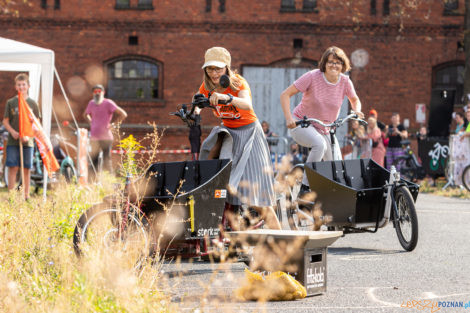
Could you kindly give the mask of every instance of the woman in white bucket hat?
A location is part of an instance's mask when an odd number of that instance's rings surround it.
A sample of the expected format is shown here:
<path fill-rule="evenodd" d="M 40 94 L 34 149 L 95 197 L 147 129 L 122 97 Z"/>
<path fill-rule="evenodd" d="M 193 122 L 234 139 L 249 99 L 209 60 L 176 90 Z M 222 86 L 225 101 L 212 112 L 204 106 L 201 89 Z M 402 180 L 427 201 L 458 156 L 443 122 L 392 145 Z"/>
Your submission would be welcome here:
<path fill-rule="evenodd" d="M 210 103 L 215 107 L 214 114 L 222 120 L 222 125 L 215 127 L 202 145 L 200 159 L 224 158 L 228 157 L 232 159 L 232 169 L 229 183 L 231 192 L 227 200 L 232 210 L 235 206 L 246 205 L 258 211 L 270 229 L 282 229 L 273 208 L 275 201 L 273 182 L 272 164 L 269 153 L 269 149 L 260 123 L 253 109 L 250 87 L 245 79 L 231 70 L 231 55 L 224 47 L 213 47 L 206 51 L 204 64 L 202 68 L 204 72 L 203 81 L 199 89 L 199 93 L 203 94 L 207 97 L 210 92 Z M 230 77 L 230 85 L 226 88 L 220 87 L 220 77 L 225 74 Z M 228 104 L 219 104 L 218 100 L 226 100 Z"/>

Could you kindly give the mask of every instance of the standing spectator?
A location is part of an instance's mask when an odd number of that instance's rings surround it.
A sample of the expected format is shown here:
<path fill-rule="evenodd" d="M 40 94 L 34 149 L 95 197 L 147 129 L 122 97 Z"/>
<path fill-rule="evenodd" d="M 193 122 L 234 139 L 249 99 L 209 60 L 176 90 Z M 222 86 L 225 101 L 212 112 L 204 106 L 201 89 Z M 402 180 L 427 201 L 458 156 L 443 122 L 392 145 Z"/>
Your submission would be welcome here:
<path fill-rule="evenodd" d="M 376 123 L 378 127 L 381 131 L 385 133 L 386 129 L 386 125 L 380 121 L 378 119 L 378 114 L 376 110 L 375 109 L 371 109 L 369 112 L 369 116 L 373 117 L 377 121 Z"/>
<path fill-rule="evenodd" d="M 470 123 L 469 122 L 465 130 L 461 136 L 460 135 L 460 140 L 463 141 L 465 137 L 466 138 L 469 138 L 470 136 Z M 470 121 L 470 115 L 470 110 L 467 110 L 465 113 L 467 120 L 469 120 Z"/>
<path fill-rule="evenodd" d="M 16 179 L 18 170 L 21 165 L 20 162 L 19 121 L 18 100 L 18 96 L 15 96 L 7 101 L 4 115 L 3 124 L 8 132 L 9 133 L 7 143 L 7 156 L 5 165 L 9 168 L 8 177 L 8 189 L 11 190 L 16 187 Z M 32 162 L 34 146 L 34 138 L 30 138 L 26 136 L 22 138 L 23 150 L 24 181 L 23 183 L 26 201 L 29 197 L 30 181 L 30 170 L 32 167 Z M 39 108 L 36 102 L 29 97 L 28 93 L 30 86 L 29 78 L 27 74 L 22 73 L 15 77 L 15 87 L 17 92 L 22 94 L 23 97 L 36 117 L 40 118 Z"/>
<path fill-rule="evenodd" d="M 372 158 L 375 162 L 383 167 L 384 165 L 384 160 L 386 149 L 383 143 L 381 132 L 378 126 L 375 118 L 371 116 L 368 119 L 367 133 L 369 138 L 372 140 Z"/>
<path fill-rule="evenodd" d="M 416 135 L 417 136 L 417 140 L 419 141 L 424 140 L 427 138 L 427 128 L 424 126 L 420 126 L 419 130 Z"/>
<path fill-rule="evenodd" d="M 279 140 L 271 138 L 274 137 L 278 137 L 278 135 L 274 133 L 274 132 L 270 130 L 270 124 L 266 121 L 262 121 L 261 125 L 269 147 L 271 154 L 273 154 L 271 148 L 272 150 L 272 146 L 276 146 Z M 272 159 L 273 158 L 275 157 L 272 155 Z"/>
<path fill-rule="evenodd" d="M 362 125 L 356 120 L 351 120 L 350 123 L 351 129 L 348 135 L 352 143 L 353 149 L 352 158 L 360 158 L 371 157 L 364 154 L 367 153 L 367 147 L 366 147 L 369 143 L 369 139 L 367 135 L 366 130 L 363 125 Z"/>
<path fill-rule="evenodd" d="M 111 156 L 111 150 L 113 142 L 113 135 L 111 129 L 114 125 L 114 123 L 119 123 L 127 117 L 127 113 L 114 102 L 110 99 L 104 98 L 105 88 L 101 85 L 97 85 L 92 88 L 93 99 L 88 104 L 83 116 L 90 124 L 91 150 L 91 156 L 94 167 L 90 172 L 93 173 L 91 178 L 94 179 L 95 170 L 97 170 L 99 154 L 102 150 L 103 156 L 103 168 L 109 171 L 112 171 Z"/>
<path fill-rule="evenodd" d="M 293 165 L 294 165 L 306 162 L 305 161 L 304 155 L 301 152 L 298 144 L 294 142 L 294 143 L 291 144 L 291 149 L 292 161 Z"/>
<path fill-rule="evenodd" d="M 464 132 L 466 127 L 465 118 L 463 113 L 459 112 L 455 112 L 454 121 L 455 119 L 456 123 L 455 134 L 457 134 L 460 132 Z"/>
<path fill-rule="evenodd" d="M 263 131 L 265 135 L 265 137 L 277 137 L 277 134 L 270 130 L 270 124 L 266 121 L 262 121 L 261 125 L 263 129 Z"/>
<path fill-rule="evenodd" d="M 390 169 L 394 162 L 397 158 L 404 155 L 404 151 L 401 144 L 401 140 L 408 138 L 408 133 L 405 128 L 400 122 L 400 115 L 397 113 L 393 113 L 391 119 L 391 123 L 388 127 L 387 135 L 389 139 L 386 155 L 386 161 L 387 169 Z M 397 172 L 401 169 L 397 168 Z"/>
<path fill-rule="evenodd" d="M 378 120 L 378 114 L 376 110 L 375 109 L 371 109 L 373 110 L 370 110 L 369 114 L 372 118 L 373 116 L 377 122 L 376 123 L 381 132 L 383 144 L 385 148 L 387 148 L 389 139 L 388 139 L 386 135 L 387 133 L 387 125 L 386 125 L 382 122 Z"/>

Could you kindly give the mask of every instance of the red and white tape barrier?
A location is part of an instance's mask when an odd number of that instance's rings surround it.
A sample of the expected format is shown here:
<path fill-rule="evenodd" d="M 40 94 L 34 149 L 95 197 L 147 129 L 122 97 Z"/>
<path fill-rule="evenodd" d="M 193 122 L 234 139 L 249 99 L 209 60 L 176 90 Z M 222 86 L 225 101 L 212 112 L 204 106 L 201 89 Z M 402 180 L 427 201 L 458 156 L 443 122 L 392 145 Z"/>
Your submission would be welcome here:
<path fill-rule="evenodd" d="M 156 153 L 167 154 L 179 154 L 190 153 L 190 149 L 166 149 L 164 150 L 157 150 Z M 134 150 L 136 151 L 132 151 L 136 154 L 149 154 L 153 152 L 152 150 Z M 111 152 L 115 154 L 125 154 L 125 151 L 123 150 L 112 150 Z"/>

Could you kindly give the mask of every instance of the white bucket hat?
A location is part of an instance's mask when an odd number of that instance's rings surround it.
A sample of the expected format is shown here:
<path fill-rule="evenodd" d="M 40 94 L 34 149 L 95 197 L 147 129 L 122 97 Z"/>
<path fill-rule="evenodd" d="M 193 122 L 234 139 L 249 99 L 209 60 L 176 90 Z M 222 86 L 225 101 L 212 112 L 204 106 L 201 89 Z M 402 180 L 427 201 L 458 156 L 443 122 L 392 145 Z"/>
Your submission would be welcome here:
<path fill-rule="evenodd" d="M 203 66 L 202 65 L 203 70 L 206 67 L 211 66 L 215 66 L 220 68 L 229 67 L 230 67 L 231 63 L 231 58 L 230 54 L 227 49 L 226 49 L 222 47 L 213 47 L 209 49 L 208 49 L 205 54 L 205 62 Z"/>

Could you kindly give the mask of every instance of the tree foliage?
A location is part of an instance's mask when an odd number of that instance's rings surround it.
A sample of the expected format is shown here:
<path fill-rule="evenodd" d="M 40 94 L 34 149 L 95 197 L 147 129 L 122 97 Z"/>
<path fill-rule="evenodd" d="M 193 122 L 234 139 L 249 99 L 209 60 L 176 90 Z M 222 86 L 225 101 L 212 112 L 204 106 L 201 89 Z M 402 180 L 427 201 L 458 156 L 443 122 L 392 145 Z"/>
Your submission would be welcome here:
<path fill-rule="evenodd" d="M 0 15 L 4 15 L 4 14 L 8 15 L 19 16 L 19 10 L 17 9 L 16 5 L 21 4 L 30 4 L 30 0 L 0 0 Z"/>

